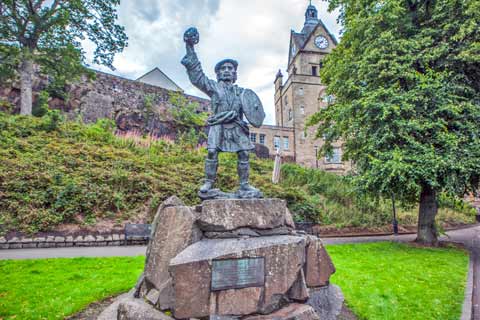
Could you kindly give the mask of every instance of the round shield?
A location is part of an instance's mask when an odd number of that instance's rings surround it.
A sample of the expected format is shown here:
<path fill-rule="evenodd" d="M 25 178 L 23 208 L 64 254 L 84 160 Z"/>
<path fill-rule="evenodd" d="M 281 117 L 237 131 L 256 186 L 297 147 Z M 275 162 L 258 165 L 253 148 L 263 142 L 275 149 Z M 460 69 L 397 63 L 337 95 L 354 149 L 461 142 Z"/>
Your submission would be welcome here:
<path fill-rule="evenodd" d="M 244 89 L 241 95 L 241 100 L 245 116 L 251 125 L 255 127 L 259 127 L 262 125 L 266 115 L 264 111 L 263 106 L 259 98 L 254 91 L 248 89 Z"/>

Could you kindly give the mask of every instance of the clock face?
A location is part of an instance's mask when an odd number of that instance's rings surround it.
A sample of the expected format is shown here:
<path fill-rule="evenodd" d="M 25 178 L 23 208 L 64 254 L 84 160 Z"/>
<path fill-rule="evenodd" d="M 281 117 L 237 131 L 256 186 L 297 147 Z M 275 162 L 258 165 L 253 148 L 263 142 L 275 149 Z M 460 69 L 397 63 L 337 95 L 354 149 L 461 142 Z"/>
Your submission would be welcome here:
<path fill-rule="evenodd" d="M 322 49 L 326 49 L 327 48 L 329 44 L 328 40 L 324 37 L 323 36 L 319 36 L 315 38 L 315 44 L 318 48 Z"/>

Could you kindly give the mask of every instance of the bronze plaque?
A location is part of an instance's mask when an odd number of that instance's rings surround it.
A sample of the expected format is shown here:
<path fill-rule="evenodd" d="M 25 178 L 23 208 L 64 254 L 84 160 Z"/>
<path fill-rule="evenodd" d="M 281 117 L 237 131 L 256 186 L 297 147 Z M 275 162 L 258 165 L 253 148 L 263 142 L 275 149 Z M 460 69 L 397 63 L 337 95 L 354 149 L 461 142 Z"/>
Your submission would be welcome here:
<path fill-rule="evenodd" d="M 211 290 L 214 291 L 252 287 L 264 286 L 265 278 L 264 257 L 259 258 L 228 259 L 224 260 L 213 260 Z"/>

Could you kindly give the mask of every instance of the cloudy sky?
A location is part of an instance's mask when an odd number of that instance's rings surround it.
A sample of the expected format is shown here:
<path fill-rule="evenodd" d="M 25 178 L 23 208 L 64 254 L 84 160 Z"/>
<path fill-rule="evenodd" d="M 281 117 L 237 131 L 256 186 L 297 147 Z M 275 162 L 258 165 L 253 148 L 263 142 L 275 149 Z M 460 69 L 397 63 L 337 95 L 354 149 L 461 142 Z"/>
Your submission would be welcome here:
<path fill-rule="evenodd" d="M 290 30 L 300 31 L 304 21 L 304 15 L 309 0 L 131 0 L 122 0 L 119 10 L 119 23 L 125 27 L 129 40 L 129 45 L 121 54 L 117 54 L 114 62 L 115 72 L 100 66 L 91 67 L 134 80 L 157 66 L 189 94 L 206 97 L 192 86 L 180 61 L 184 54 L 183 32 L 190 26 L 196 26 L 200 34 L 200 42 L 196 47 L 203 69 L 209 77 L 216 78 L 212 67 L 220 60 L 227 57 L 239 60 L 238 85 L 252 89 L 260 96 L 267 114 L 265 124 L 274 124 L 273 80 L 279 68 L 285 74 L 287 62 Z M 312 4 L 316 6 L 319 12 L 319 16 L 330 31 L 338 38 L 340 27 L 336 22 L 336 13 L 327 13 L 327 2 L 319 0 L 313 0 Z"/>

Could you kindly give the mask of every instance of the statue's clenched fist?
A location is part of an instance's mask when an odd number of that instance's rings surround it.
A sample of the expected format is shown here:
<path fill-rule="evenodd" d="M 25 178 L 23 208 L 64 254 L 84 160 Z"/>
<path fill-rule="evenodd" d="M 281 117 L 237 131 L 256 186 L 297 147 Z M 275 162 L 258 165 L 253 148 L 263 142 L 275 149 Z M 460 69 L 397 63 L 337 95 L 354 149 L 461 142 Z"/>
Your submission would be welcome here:
<path fill-rule="evenodd" d="M 194 27 L 192 27 L 185 31 L 184 36 L 184 41 L 188 44 L 192 46 L 193 46 L 199 43 L 199 35 L 198 30 Z"/>

